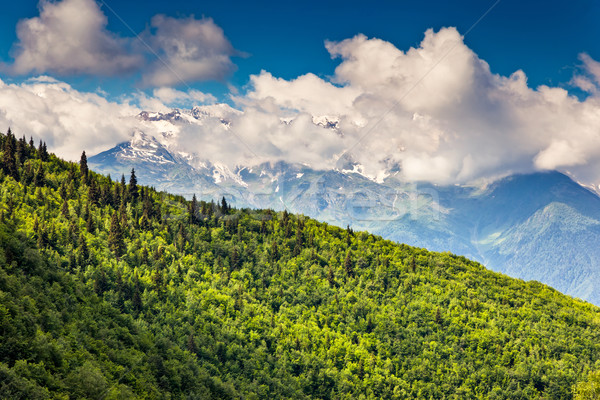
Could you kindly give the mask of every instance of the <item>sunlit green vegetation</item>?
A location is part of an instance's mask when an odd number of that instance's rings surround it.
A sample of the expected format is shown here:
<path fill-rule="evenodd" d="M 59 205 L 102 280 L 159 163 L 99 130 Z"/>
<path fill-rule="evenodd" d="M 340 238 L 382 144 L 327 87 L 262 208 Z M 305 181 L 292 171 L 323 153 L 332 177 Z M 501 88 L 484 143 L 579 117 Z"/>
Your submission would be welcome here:
<path fill-rule="evenodd" d="M 313 398 L 334 399 L 567 399 L 592 393 L 600 368 L 600 309 L 535 282 L 525 282 L 488 271 L 477 263 L 446 253 L 434 253 L 384 240 L 364 232 L 355 232 L 286 213 L 231 209 L 226 202 L 191 201 L 137 185 L 133 176 L 115 181 L 88 171 L 84 155 L 80 163 L 68 163 L 47 152 L 43 143 L 37 146 L 11 135 L 1 135 L 2 167 L 0 178 L 0 398 L 43 399 Z"/>

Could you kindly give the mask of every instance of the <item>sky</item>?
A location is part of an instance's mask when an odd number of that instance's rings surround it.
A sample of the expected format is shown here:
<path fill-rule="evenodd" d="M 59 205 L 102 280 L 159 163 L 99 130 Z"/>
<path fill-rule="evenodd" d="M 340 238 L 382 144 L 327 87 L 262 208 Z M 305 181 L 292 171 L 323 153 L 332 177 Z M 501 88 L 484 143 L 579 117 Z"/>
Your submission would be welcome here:
<path fill-rule="evenodd" d="M 18 133 L 46 139 L 50 148 L 66 158 L 76 159 L 84 147 L 92 153 L 110 148 L 140 128 L 134 116 L 142 110 L 164 111 L 173 106 L 186 107 L 227 103 L 232 109 L 220 108 L 233 121 L 229 139 L 239 142 L 218 148 L 214 142 L 215 126 L 182 130 L 178 146 L 199 153 L 209 147 L 212 160 L 247 164 L 279 160 L 308 163 L 319 168 L 331 168 L 342 155 L 349 153 L 372 178 L 397 165 L 407 180 L 427 180 L 442 183 L 460 183 L 518 172 L 551 169 L 567 172 L 585 184 L 600 185 L 600 43 L 600 4 L 594 0 L 556 1 L 371 1 L 288 2 L 248 1 L 211 2 L 169 1 L 60 0 L 12 2 L 4 5 L 0 20 L 0 126 L 9 125 Z M 325 119 L 336 122 L 334 133 L 313 122 Z"/>

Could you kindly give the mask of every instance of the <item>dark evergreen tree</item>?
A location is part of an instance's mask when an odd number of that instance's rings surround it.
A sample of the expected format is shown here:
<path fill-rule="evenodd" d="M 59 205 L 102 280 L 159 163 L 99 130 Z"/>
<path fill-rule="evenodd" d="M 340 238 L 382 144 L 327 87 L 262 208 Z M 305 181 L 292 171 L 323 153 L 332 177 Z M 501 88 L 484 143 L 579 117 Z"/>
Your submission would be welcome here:
<path fill-rule="evenodd" d="M 66 218 L 70 218 L 69 209 L 68 203 L 66 197 L 63 201 L 62 207 L 61 210 L 62 215 Z"/>
<path fill-rule="evenodd" d="M 49 159 L 49 154 L 47 150 L 47 146 L 45 142 L 43 142 L 40 152 L 40 158 L 43 162 L 47 162 Z"/>
<path fill-rule="evenodd" d="M 227 202 L 224 196 L 223 195 L 221 202 L 221 212 L 224 214 L 228 214 L 229 210 L 229 207 Z"/>
<path fill-rule="evenodd" d="M 102 295 L 108 288 L 108 280 L 105 272 L 104 269 L 100 269 L 97 273 L 95 277 L 94 284 L 94 288 L 95 292 L 99 295 Z"/>
<path fill-rule="evenodd" d="M 25 138 L 23 135 L 23 137 L 19 139 L 16 143 L 16 160 L 19 165 L 23 165 L 26 159 L 27 155 L 27 143 Z"/>
<path fill-rule="evenodd" d="M 86 207 L 87 211 L 86 224 L 86 230 L 91 233 L 93 233 L 95 229 L 94 220 L 92 215 L 87 208 L 87 204 Z"/>
<path fill-rule="evenodd" d="M 233 270 L 234 270 L 238 269 L 240 260 L 239 254 L 237 246 L 233 246 L 233 247 L 230 258 L 230 265 L 232 269 Z"/>
<path fill-rule="evenodd" d="M 135 169 L 132 168 L 131 173 L 128 190 L 130 199 L 135 202 L 137 199 L 139 194 L 138 191 L 137 179 L 135 173 Z"/>
<path fill-rule="evenodd" d="M 34 175 L 34 186 L 39 187 L 44 186 L 45 184 L 45 173 L 43 164 L 40 164 Z"/>
<path fill-rule="evenodd" d="M 347 275 L 351 277 L 354 276 L 354 271 L 353 264 L 352 255 L 350 250 L 348 250 L 345 260 L 344 264 L 344 268 L 346 272 Z"/>
<path fill-rule="evenodd" d="M 143 301 L 142 303 L 140 284 L 137 275 L 135 275 L 134 278 L 134 288 L 132 298 L 132 303 L 133 307 L 136 312 L 140 312 L 142 310 L 143 306 Z"/>
<path fill-rule="evenodd" d="M 89 172 L 86 153 L 84 150 L 81 155 L 80 162 L 80 176 L 83 182 L 87 184 L 87 180 Z"/>
<path fill-rule="evenodd" d="M 112 216 L 108 240 L 108 244 L 111 251 L 119 258 L 124 254 L 126 249 L 125 245 L 123 232 L 121 226 L 118 213 L 114 212 Z"/>
<path fill-rule="evenodd" d="M 6 137 L 4 141 L 3 156 L 2 160 L 4 173 L 9 176 L 13 177 L 15 180 L 19 180 L 18 172 L 15 155 L 16 149 L 16 140 L 9 127 Z"/>
<path fill-rule="evenodd" d="M 87 179 L 89 183 L 88 192 L 88 199 L 90 203 L 97 205 L 99 204 L 100 195 L 98 189 L 97 185 L 96 180 L 93 176 L 89 175 Z"/>
<path fill-rule="evenodd" d="M 122 174 L 120 184 L 120 192 L 121 204 L 126 203 L 130 200 L 129 199 L 127 188 L 126 180 L 124 174 Z"/>
<path fill-rule="evenodd" d="M 190 204 L 189 217 L 189 222 L 192 224 L 197 224 L 199 221 L 199 208 L 196 196 L 194 193 L 192 200 Z"/>

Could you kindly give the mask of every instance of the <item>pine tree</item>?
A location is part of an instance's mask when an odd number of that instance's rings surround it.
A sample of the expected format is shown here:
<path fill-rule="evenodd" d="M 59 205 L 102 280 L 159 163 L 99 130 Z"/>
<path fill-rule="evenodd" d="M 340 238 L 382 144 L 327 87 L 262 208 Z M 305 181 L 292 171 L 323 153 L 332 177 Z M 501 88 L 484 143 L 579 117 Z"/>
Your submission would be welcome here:
<path fill-rule="evenodd" d="M 296 233 L 296 237 L 294 251 L 294 256 L 295 256 L 299 255 L 302 249 L 303 245 L 303 226 L 302 221 L 298 220 Z"/>
<path fill-rule="evenodd" d="M 85 264 L 89 258 L 89 250 L 87 245 L 87 241 L 82 233 L 79 238 L 79 244 L 80 252 L 82 259 L 82 263 L 80 264 Z"/>
<path fill-rule="evenodd" d="M 120 187 L 119 185 L 120 190 L 121 204 L 126 203 L 129 201 L 127 186 L 124 174 L 122 174 L 121 178 Z"/>
<path fill-rule="evenodd" d="M 135 170 L 136 169 L 132 168 L 131 173 L 128 190 L 129 194 L 129 197 L 135 202 L 137 199 L 139 194 L 138 192 L 137 179 L 135 174 Z"/>
<path fill-rule="evenodd" d="M 125 250 L 125 244 L 122 230 L 118 214 L 117 212 L 114 212 L 111 219 L 111 223 L 108 240 L 109 247 L 111 251 L 113 251 L 117 258 L 119 258 L 124 254 Z"/>
<path fill-rule="evenodd" d="M 47 146 L 45 142 L 43 142 L 40 154 L 40 158 L 43 162 L 47 162 L 49 159 L 49 154 L 47 150 Z"/>
<path fill-rule="evenodd" d="M 238 251 L 237 246 L 234 246 L 231 253 L 230 262 L 232 270 L 234 270 L 238 268 L 239 261 L 239 255 Z"/>
<path fill-rule="evenodd" d="M 199 221 L 198 215 L 199 211 L 198 208 L 199 210 L 197 199 L 195 194 L 194 194 L 190 205 L 189 216 L 189 222 L 192 224 L 197 224 Z"/>
<path fill-rule="evenodd" d="M 118 207 L 121 203 L 122 202 L 122 198 L 121 193 L 120 186 L 118 183 L 114 185 L 114 192 L 112 196 L 112 204 L 114 208 Z"/>
<path fill-rule="evenodd" d="M 348 250 L 345 260 L 344 264 L 344 268 L 348 276 L 352 277 L 354 274 L 353 266 L 352 255 L 350 250 Z"/>
<path fill-rule="evenodd" d="M 27 143 L 25 138 L 23 135 L 23 137 L 19 139 L 16 143 L 16 160 L 19 165 L 23 165 L 26 159 L 27 153 Z"/>
<path fill-rule="evenodd" d="M 142 217 L 140 218 L 139 225 L 142 230 L 149 230 L 151 226 L 150 220 L 149 219 L 147 210 L 144 210 L 142 214 Z"/>
<path fill-rule="evenodd" d="M 132 298 L 131 297 L 133 307 L 136 312 L 140 312 L 143 308 L 143 304 L 141 296 L 141 290 L 140 283 L 137 274 L 137 272 L 134 276 L 133 280 L 134 280 L 133 284 L 134 288 Z"/>
<path fill-rule="evenodd" d="M 108 288 L 108 279 L 107 279 L 105 271 L 101 268 L 97 273 L 95 277 L 94 284 L 94 288 L 95 292 L 99 295 L 102 295 Z"/>
<path fill-rule="evenodd" d="M 93 219 L 92 215 L 87 208 L 87 205 L 86 208 L 87 212 L 86 225 L 86 230 L 91 233 L 95 230 L 94 220 Z"/>
<path fill-rule="evenodd" d="M 62 207 L 61 210 L 62 215 L 66 218 L 69 218 L 70 216 L 68 203 L 66 197 L 63 201 Z"/>
<path fill-rule="evenodd" d="M 87 184 L 87 180 L 89 172 L 89 171 L 87 163 L 87 157 L 85 151 L 83 151 L 80 160 L 80 178 L 81 176 L 83 182 Z"/>
<path fill-rule="evenodd" d="M 10 176 L 17 180 L 18 180 L 18 173 L 16 161 L 15 157 L 16 147 L 16 140 L 9 127 L 4 143 L 2 163 L 5 174 Z"/>
<path fill-rule="evenodd" d="M 100 196 L 96 182 L 96 179 L 92 176 L 88 176 L 89 185 L 88 192 L 88 199 L 90 203 L 95 204 L 97 205 L 99 201 Z"/>
<path fill-rule="evenodd" d="M 221 210 L 222 214 L 228 214 L 229 210 L 229 207 L 227 202 L 224 196 L 223 195 L 221 202 Z"/>
<path fill-rule="evenodd" d="M 45 184 L 45 173 L 44 169 L 43 164 L 40 164 L 34 175 L 34 186 L 39 187 L 44 186 Z"/>
<path fill-rule="evenodd" d="M 272 245 L 271 246 L 271 250 L 270 254 L 271 262 L 274 262 L 278 260 L 279 258 L 279 253 L 278 246 L 276 241 L 273 241 Z"/>

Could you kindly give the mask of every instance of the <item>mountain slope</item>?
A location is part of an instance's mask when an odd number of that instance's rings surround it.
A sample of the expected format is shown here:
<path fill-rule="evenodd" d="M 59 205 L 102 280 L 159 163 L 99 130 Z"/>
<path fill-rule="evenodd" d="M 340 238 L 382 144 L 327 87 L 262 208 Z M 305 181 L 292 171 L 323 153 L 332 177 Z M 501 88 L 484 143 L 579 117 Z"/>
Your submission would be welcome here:
<path fill-rule="evenodd" d="M 439 186 L 426 183 L 408 183 L 397 180 L 393 174 L 379 183 L 358 173 L 361 168 L 346 166 L 340 170 L 316 171 L 307 166 L 278 163 L 261 165 L 232 171 L 206 163 L 200 168 L 192 168 L 189 161 L 179 158 L 175 164 L 156 164 L 149 159 L 137 164 L 143 157 L 107 159 L 100 156 L 90 157 L 90 167 L 100 172 L 127 173 L 134 165 L 141 165 L 140 182 L 165 190 L 170 190 L 190 198 L 195 194 L 204 199 L 217 198 L 224 195 L 239 207 L 285 209 L 338 225 L 367 230 L 392 240 L 437 251 L 451 251 L 477 260 L 494 270 L 519 278 L 538 280 L 566 293 L 600 305 L 600 239 L 598 228 L 600 221 L 600 198 L 562 174 L 553 172 L 511 176 L 497 181 L 485 188 L 458 186 Z M 121 154 L 119 147 L 110 152 Z"/>
<path fill-rule="evenodd" d="M 133 179 L 126 186 L 58 159 L 9 136 L 0 136 L 3 166 L 0 195 L 0 398 L 257 398 L 447 398 L 558 399 L 571 398 L 571 388 L 600 362 L 600 308 L 567 297 L 537 282 L 526 283 L 490 271 L 462 257 L 396 244 L 364 232 L 355 233 L 299 216 L 269 211 L 238 211 L 223 204 L 188 202 L 183 198 L 136 186 Z"/>

